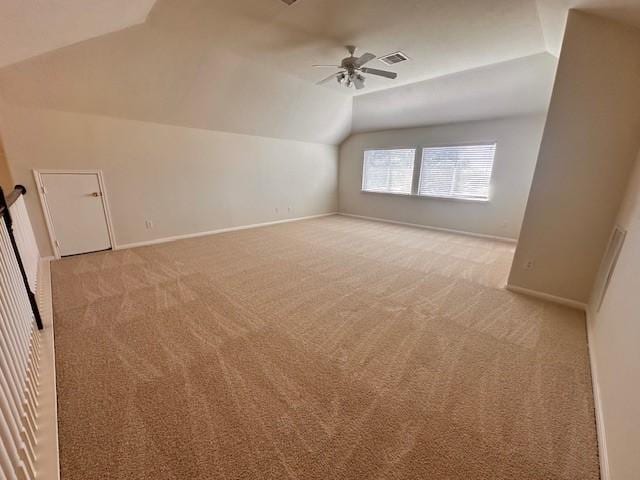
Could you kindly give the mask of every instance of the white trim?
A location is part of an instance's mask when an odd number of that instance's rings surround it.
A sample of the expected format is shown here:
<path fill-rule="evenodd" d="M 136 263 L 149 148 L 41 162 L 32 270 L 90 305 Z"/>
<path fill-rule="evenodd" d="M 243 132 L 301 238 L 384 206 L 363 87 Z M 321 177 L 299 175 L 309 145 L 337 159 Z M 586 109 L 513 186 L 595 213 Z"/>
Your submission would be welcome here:
<path fill-rule="evenodd" d="M 591 377 L 593 390 L 595 417 L 599 455 L 601 480 L 610 480 L 610 473 L 606 440 L 604 413 L 601 398 L 597 365 L 595 354 L 593 347 L 593 335 L 592 324 L 593 316 L 591 308 L 587 307 L 586 312 L 586 319 L 588 347 L 591 371 Z"/>
<path fill-rule="evenodd" d="M 103 172 L 100 170 L 95 170 L 97 175 L 102 199 L 103 208 L 108 231 L 108 233 L 112 249 L 117 249 L 117 245 L 114 232 L 108 198 Z"/>
<path fill-rule="evenodd" d="M 400 225 L 443 232 L 456 234 L 479 238 L 495 240 L 513 244 L 517 244 L 517 240 L 510 238 L 477 233 L 440 227 L 404 222 L 387 219 L 384 218 L 365 216 L 341 212 L 336 214 L 343 216 L 380 222 Z"/>
<path fill-rule="evenodd" d="M 416 147 L 392 147 L 388 148 L 370 148 L 363 151 L 362 159 L 361 178 L 361 193 L 377 193 L 393 195 L 410 196 L 415 196 L 416 170 L 418 163 L 419 149 Z M 397 192 L 383 191 L 367 190 L 365 189 L 367 152 L 386 151 L 396 151 L 399 150 L 413 150 L 414 154 L 411 179 L 410 191 L 409 193 Z"/>
<path fill-rule="evenodd" d="M 60 258 L 59 252 L 56 243 L 55 237 L 53 233 L 53 227 L 51 219 L 51 215 L 49 210 L 48 205 L 44 196 L 42 179 L 39 172 L 37 170 L 33 170 L 33 174 L 40 201 L 41 207 L 45 221 L 49 238 L 51 249 L 54 254 L 54 258 Z"/>
<path fill-rule="evenodd" d="M 50 269 L 50 258 L 40 258 L 38 273 L 37 290 L 36 294 L 40 313 L 43 321 L 44 330 L 38 332 L 41 336 L 40 377 L 40 386 L 41 390 L 39 399 L 38 412 L 39 423 L 38 428 L 38 453 L 36 463 L 37 477 L 55 480 L 60 479 L 56 385 L 55 357 L 53 323 L 53 316 Z"/>
<path fill-rule="evenodd" d="M 506 289 L 510 291 L 555 303 L 582 311 L 586 311 L 587 307 L 585 303 L 570 299 L 553 295 L 535 290 L 525 288 L 507 284 Z"/>
<path fill-rule="evenodd" d="M 420 144 L 409 147 L 405 146 L 391 147 L 368 147 L 363 149 L 363 155 L 361 173 L 361 193 L 370 193 L 388 195 L 394 195 L 415 198 L 442 200 L 450 200 L 483 204 L 491 204 L 491 189 L 493 182 L 493 177 L 495 161 L 497 154 L 498 140 L 488 141 L 468 142 L 437 144 Z M 490 177 L 489 193 L 486 198 L 477 198 L 458 196 L 421 195 L 419 192 L 422 178 L 422 169 L 424 150 L 428 149 L 454 147 L 477 146 L 488 146 L 495 145 L 494 155 Z M 388 192 L 384 191 L 366 190 L 364 187 L 365 177 L 366 153 L 369 151 L 389 151 L 392 150 L 414 150 L 415 154 L 411 189 L 411 193 Z"/>
<path fill-rule="evenodd" d="M 492 203 L 491 198 L 483 199 L 478 199 L 459 197 L 436 196 L 434 195 L 420 195 L 417 193 L 399 193 L 379 191 L 367 190 L 360 189 L 360 193 L 368 194 L 392 195 L 396 196 L 413 198 L 420 199 L 430 199 L 450 201 L 461 202 L 468 202 L 478 204 L 484 204 L 488 205 Z"/>
<path fill-rule="evenodd" d="M 110 243 L 113 250 L 117 249 L 117 245 L 115 237 L 104 178 L 103 171 L 98 169 L 92 170 L 58 170 L 44 169 L 38 170 L 34 169 L 33 173 L 38 192 L 38 194 L 43 212 L 52 250 L 56 259 L 62 258 L 57 243 L 51 213 L 43 190 L 44 186 L 42 175 L 65 174 L 88 175 L 96 175 L 98 180 L 99 187 L 101 194 L 103 209 Z"/>
<path fill-rule="evenodd" d="M 477 142 L 439 145 L 423 145 L 419 147 L 420 152 L 420 156 L 418 172 L 418 183 L 416 192 L 416 196 L 424 198 L 446 199 L 476 202 L 484 202 L 489 203 L 491 200 L 491 187 L 493 183 L 493 178 L 495 161 L 497 154 L 497 140 L 489 142 Z M 473 198 L 461 196 L 449 195 L 421 195 L 420 191 L 422 184 L 422 174 L 425 150 L 461 147 L 472 147 L 474 146 L 482 147 L 485 146 L 494 146 L 494 150 L 491 165 L 491 170 L 489 176 L 489 189 L 486 198 Z"/>
<path fill-rule="evenodd" d="M 288 223 L 317 218 L 337 215 L 337 212 L 328 213 L 294 218 L 269 222 L 232 227 L 194 233 L 160 238 L 151 240 L 118 245 L 116 249 L 120 250 L 160 244 L 181 240 L 219 234 L 229 232 L 257 228 L 286 223 Z"/>

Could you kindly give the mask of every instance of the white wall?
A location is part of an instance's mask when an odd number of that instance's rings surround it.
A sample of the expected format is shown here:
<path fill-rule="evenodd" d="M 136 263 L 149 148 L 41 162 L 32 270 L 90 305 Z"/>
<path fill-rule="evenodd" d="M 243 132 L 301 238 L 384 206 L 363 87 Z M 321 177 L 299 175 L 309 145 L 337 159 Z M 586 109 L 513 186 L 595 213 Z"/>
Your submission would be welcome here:
<path fill-rule="evenodd" d="M 571 11 L 569 17 L 538 161 L 519 242 L 509 280 L 511 285 L 580 302 L 587 302 L 603 254 L 640 144 L 640 30 L 581 12 Z M 532 269 L 523 268 L 530 259 L 535 263 Z"/>
<path fill-rule="evenodd" d="M 337 206 L 337 147 L 326 145 L 194 129 L 81 114 L 11 107 L 5 106 L 2 126 L 3 136 L 14 179 L 28 188 L 27 202 L 41 250 L 45 255 L 51 253 L 31 169 L 102 169 L 104 172 L 117 244 L 127 244 L 171 236 L 311 215 L 334 212 Z M 145 230 L 145 218 L 154 221 L 154 230 Z"/>
<path fill-rule="evenodd" d="M 640 457 L 637 450 L 640 445 L 640 304 L 640 282 L 637 277 L 640 270 L 640 160 L 639 156 L 617 223 L 628 231 L 626 239 L 600 311 L 596 313 L 596 299 L 592 299 L 589 319 L 590 347 L 594 368 L 593 375 L 598 385 L 611 480 L 623 480 L 637 478 L 640 467 Z"/>
<path fill-rule="evenodd" d="M 344 142 L 340 150 L 339 187 L 339 208 L 341 212 L 488 235 L 517 239 L 539 148 L 544 122 L 544 116 L 538 115 L 457 124 L 356 134 Z M 409 147 L 477 142 L 498 141 L 489 202 L 473 202 L 457 200 L 404 196 L 361 192 L 363 151 L 370 148 Z"/>

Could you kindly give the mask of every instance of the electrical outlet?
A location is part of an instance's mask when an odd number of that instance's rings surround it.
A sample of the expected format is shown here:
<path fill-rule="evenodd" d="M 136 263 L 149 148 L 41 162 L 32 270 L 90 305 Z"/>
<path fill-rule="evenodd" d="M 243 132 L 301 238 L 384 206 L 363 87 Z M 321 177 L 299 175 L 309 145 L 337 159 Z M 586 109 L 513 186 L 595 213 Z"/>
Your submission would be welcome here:
<path fill-rule="evenodd" d="M 146 220 L 145 223 L 146 229 L 150 230 L 154 228 L 153 221 L 151 220 Z"/>
<path fill-rule="evenodd" d="M 530 259 L 525 262 L 524 267 L 525 270 L 532 270 L 534 267 L 534 260 L 532 259 Z"/>
<path fill-rule="evenodd" d="M 288 207 L 288 212 L 291 213 L 293 212 L 293 207 L 291 206 Z"/>
<path fill-rule="evenodd" d="M 275 207 L 275 213 L 279 213 L 279 208 L 277 207 Z"/>

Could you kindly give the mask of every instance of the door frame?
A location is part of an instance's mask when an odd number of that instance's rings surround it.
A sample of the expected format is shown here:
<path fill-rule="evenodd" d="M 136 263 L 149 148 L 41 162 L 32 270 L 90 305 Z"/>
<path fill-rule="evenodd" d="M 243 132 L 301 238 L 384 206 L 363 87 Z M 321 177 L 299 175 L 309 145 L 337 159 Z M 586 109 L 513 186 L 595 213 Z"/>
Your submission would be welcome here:
<path fill-rule="evenodd" d="M 108 234 L 112 250 L 117 250 L 117 246 L 114 233 L 108 199 L 104 178 L 102 170 L 96 169 L 83 170 L 71 169 L 33 169 L 33 174 L 37 189 L 47 229 L 52 250 L 56 259 L 60 259 L 61 255 L 58 246 L 51 214 L 44 191 L 44 183 L 41 175 L 54 174 L 96 175 L 102 197 L 102 203 L 106 221 Z"/>

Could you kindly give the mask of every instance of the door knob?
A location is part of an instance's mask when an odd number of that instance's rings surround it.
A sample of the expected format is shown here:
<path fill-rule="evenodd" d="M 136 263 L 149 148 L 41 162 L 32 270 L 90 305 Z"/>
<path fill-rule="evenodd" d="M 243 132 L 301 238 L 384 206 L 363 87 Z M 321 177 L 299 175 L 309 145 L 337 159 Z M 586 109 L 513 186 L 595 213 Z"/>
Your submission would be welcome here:
<path fill-rule="evenodd" d="M 91 196 L 95 197 L 99 197 L 101 196 L 101 192 L 94 192 L 90 194 Z"/>

